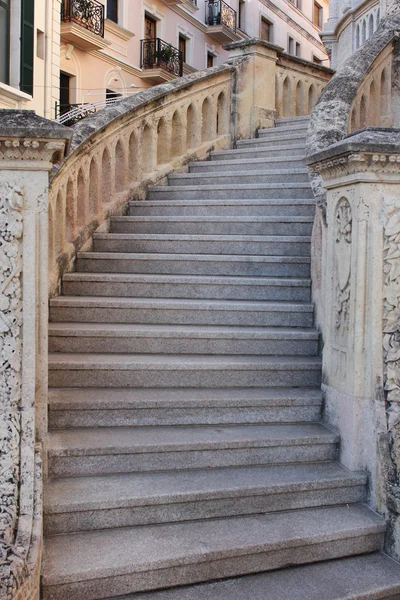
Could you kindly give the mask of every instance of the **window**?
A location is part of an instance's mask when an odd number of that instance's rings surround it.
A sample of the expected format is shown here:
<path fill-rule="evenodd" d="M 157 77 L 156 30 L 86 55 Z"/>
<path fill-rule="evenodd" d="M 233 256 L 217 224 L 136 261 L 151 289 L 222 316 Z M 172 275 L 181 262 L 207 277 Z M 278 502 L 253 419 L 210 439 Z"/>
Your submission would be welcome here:
<path fill-rule="evenodd" d="M 292 55 L 294 55 L 295 49 L 295 45 L 294 40 L 293 38 L 289 36 L 288 41 L 288 53 Z"/>
<path fill-rule="evenodd" d="M 9 41 L 10 19 L 10 11 L 9 0 L 0 0 L 0 81 L 4 83 L 8 84 L 9 80 Z"/>
<path fill-rule="evenodd" d="M 59 105 L 60 103 L 59 110 L 59 114 L 61 115 L 69 111 L 71 107 L 70 106 L 71 98 L 70 100 L 71 90 L 71 76 L 68 74 L 61 71 L 60 74 L 60 84 Z"/>
<path fill-rule="evenodd" d="M 212 67 L 214 64 L 214 56 L 211 52 L 207 52 L 207 68 Z"/>
<path fill-rule="evenodd" d="M 321 65 L 323 61 L 321 61 L 323 60 L 319 58 L 316 56 L 314 54 L 312 58 L 314 63 Z"/>
<path fill-rule="evenodd" d="M 34 2 L 31 0 L 22 0 L 21 5 L 21 48 L 20 81 L 20 90 L 28 94 L 33 95 L 33 78 L 34 56 Z"/>
<path fill-rule="evenodd" d="M 273 25 L 268 20 L 263 17 L 261 17 L 261 21 L 260 34 L 261 39 L 270 42 L 272 42 L 272 31 Z"/>
<path fill-rule="evenodd" d="M 186 62 L 186 49 L 187 39 L 181 34 L 179 34 L 179 44 L 178 46 L 181 53 L 183 62 L 187 63 Z"/>
<path fill-rule="evenodd" d="M 323 8 L 316 2 L 314 2 L 313 22 L 318 27 L 322 29 L 323 25 Z"/>
<path fill-rule="evenodd" d="M 296 54 L 295 52 L 296 57 L 301 57 L 301 48 L 300 43 L 296 42 Z"/>
<path fill-rule="evenodd" d="M 118 0 L 107 0 L 107 18 L 112 21 L 116 23 L 118 23 Z"/>
<path fill-rule="evenodd" d="M 115 92 L 115 91 L 110 89 L 106 89 L 106 102 L 110 102 L 109 101 L 119 97 L 122 97 L 121 93 Z"/>
<path fill-rule="evenodd" d="M 238 27 L 243 31 L 245 27 L 245 10 L 246 2 L 243 0 L 239 0 L 238 22 Z"/>
<path fill-rule="evenodd" d="M 155 39 L 156 37 L 156 20 L 148 15 L 147 13 L 145 16 L 145 38 L 148 39 Z"/>
<path fill-rule="evenodd" d="M 301 10 L 301 0 L 289 0 L 294 6 L 300 10 Z"/>

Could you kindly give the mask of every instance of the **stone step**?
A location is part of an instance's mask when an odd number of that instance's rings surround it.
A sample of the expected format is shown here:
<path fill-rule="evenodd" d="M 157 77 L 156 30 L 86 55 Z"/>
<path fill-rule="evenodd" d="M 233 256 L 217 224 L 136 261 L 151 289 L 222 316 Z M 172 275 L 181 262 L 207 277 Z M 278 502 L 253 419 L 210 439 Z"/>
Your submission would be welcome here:
<path fill-rule="evenodd" d="M 296 302 L 301 301 L 310 302 L 310 280 L 299 278 L 243 277 L 184 275 L 163 275 L 99 273 L 69 273 L 63 275 L 63 290 L 65 295 L 106 296 L 160 298 L 186 298 L 240 300 L 279 300 Z"/>
<path fill-rule="evenodd" d="M 241 168 L 238 170 L 226 170 L 212 177 L 207 173 L 173 173 L 168 176 L 169 184 L 173 186 L 202 185 L 207 185 L 212 181 L 217 184 L 243 184 L 284 183 L 288 181 L 295 182 L 309 182 L 308 172 L 304 167 L 296 169 L 292 168 L 269 170 L 265 169 L 261 169 L 256 172 L 252 171 L 245 171 Z"/>
<path fill-rule="evenodd" d="M 243 200 L 204 200 L 198 199 L 191 200 L 145 201 L 132 201 L 128 203 L 129 215 L 134 216 L 212 216 L 235 217 L 244 216 L 253 218 L 259 216 L 265 217 L 274 216 L 315 216 L 315 199 L 311 198 L 305 199 L 253 199 Z"/>
<path fill-rule="evenodd" d="M 181 325 L 166 325 L 98 323 L 49 323 L 49 352 L 86 353 L 114 353 L 179 354 L 256 355 L 315 356 L 318 351 L 318 333 L 315 329 L 288 328 L 209 326 Z"/>
<path fill-rule="evenodd" d="M 47 483 L 45 490 L 44 524 L 46 535 L 111 528 L 136 526 L 260 513 L 361 502 L 365 499 L 366 478 L 364 474 L 351 474 L 336 463 L 313 463 L 309 464 L 225 468 L 175 471 L 57 479 Z"/>
<path fill-rule="evenodd" d="M 289 170 L 304 167 L 303 161 L 297 157 L 271 157 L 265 158 L 261 156 L 257 159 L 227 160 L 213 160 L 190 162 L 188 166 L 191 173 L 206 172 L 218 173 L 221 172 L 230 171 L 240 167 L 240 170 L 248 172 L 249 171 L 268 169 L 272 170 L 276 169 L 280 170 L 286 166 Z"/>
<path fill-rule="evenodd" d="M 163 234 L 208 235 L 279 235 L 294 236 L 311 235 L 314 216 L 296 217 L 218 217 L 192 216 L 135 216 L 111 217 L 110 230 L 113 233 Z"/>
<path fill-rule="evenodd" d="M 217 579 L 280 568 L 290 565 L 307 563 L 379 550 L 385 528 L 383 520 L 363 505 L 341 506 L 220 519 L 212 519 L 179 523 L 78 533 L 68 536 L 52 536 L 47 539 L 44 561 L 43 600 L 98 600 L 120 595 Z"/>
<path fill-rule="evenodd" d="M 275 135 L 271 135 L 271 133 L 263 133 L 256 138 L 245 140 L 238 140 L 236 143 L 236 148 L 238 149 L 254 147 L 265 148 L 272 146 L 276 148 L 292 146 L 297 148 L 301 147 L 300 152 L 305 152 L 306 138 L 306 130 L 302 130 L 301 133 L 293 132 L 283 135 L 278 134 L 280 133 L 275 133 Z M 292 176 L 289 172 L 288 174 L 292 179 Z"/>
<path fill-rule="evenodd" d="M 244 276 L 251 277 L 256 276 L 279 277 L 310 277 L 310 257 L 304 256 L 224 255 L 190 254 L 172 254 L 101 252 L 81 252 L 77 254 L 76 271 L 90 273 L 113 273 L 192 275 L 217 275 Z"/>
<path fill-rule="evenodd" d="M 210 154 L 210 161 L 227 160 L 232 160 L 256 158 L 270 158 L 285 157 L 296 158 L 301 161 L 305 156 L 305 144 L 290 144 L 282 146 L 270 145 L 265 146 L 262 142 L 260 146 L 252 145 L 249 147 L 243 147 L 233 150 L 226 150 L 212 151 Z"/>
<path fill-rule="evenodd" d="M 98 388 L 50 388 L 49 393 L 49 428 L 54 429 L 66 429 L 79 427 L 189 425 L 249 424 L 316 422 L 320 419 L 322 396 L 320 388 L 237 388 L 215 389 L 151 388 L 116 389 Z"/>
<path fill-rule="evenodd" d="M 184 254 L 262 255 L 277 256 L 309 256 L 311 247 L 311 236 L 263 236 L 241 235 L 195 235 L 173 234 L 140 234 L 118 233 L 93 233 L 93 252 L 141 253 Z"/>
<path fill-rule="evenodd" d="M 304 126 L 295 128 L 287 127 L 280 127 L 278 131 L 276 128 L 259 129 L 257 137 L 259 139 L 267 139 L 275 143 L 275 141 L 280 142 L 282 139 L 284 144 L 287 140 L 292 141 L 296 143 L 302 143 L 306 146 L 307 132 L 308 126 Z M 238 144 L 244 140 L 238 140 Z"/>
<path fill-rule="evenodd" d="M 311 327 L 313 323 L 313 304 L 306 303 L 246 301 L 220 300 L 199 300 L 143 298 L 64 296 L 60 296 L 50 300 L 50 320 L 54 322 L 141 323 L 166 324 L 218 325 Z"/>
<path fill-rule="evenodd" d="M 218 388 L 229 387 L 313 387 L 321 384 L 321 361 L 318 357 L 272 356 L 224 355 L 220 356 L 206 355 L 102 354 L 49 353 L 49 387 L 56 387 L 184 387 L 214 387 Z"/>
<path fill-rule="evenodd" d="M 400 564 L 384 554 L 374 553 L 365 555 L 321 562 L 311 565 L 292 567 L 274 571 L 211 583 L 202 584 L 143 594 L 137 594 L 115 598 L 110 600 L 263 600 L 368 600 L 377 599 L 398 600 L 400 596 Z"/>
<path fill-rule="evenodd" d="M 302 116 L 290 117 L 280 118 L 275 120 L 275 127 L 286 127 L 290 126 L 293 128 L 305 126 L 308 126 L 310 119 L 310 115 L 306 115 Z"/>
<path fill-rule="evenodd" d="M 309 199 L 312 193 L 309 182 L 299 183 L 289 181 L 288 183 L 243 184 L 215 184 L 211 183 L 202 185 L 162 186 L 154 186 L 148 189 L 148 200 L 178 200 L 223 199 L 227 200 L 236 199 Z"/>
<path fill-rule="evenodd" d="M 335 459 L 338 437 L 320 424 L 272 424 L 254 425 L 182 426 L 81 428 L 52 431 L 49 436 L 49 473 L 51 477 L 76 477 L 102 474 L 160 471 L 270 464 L 321 462 L 331 461 Z"/>

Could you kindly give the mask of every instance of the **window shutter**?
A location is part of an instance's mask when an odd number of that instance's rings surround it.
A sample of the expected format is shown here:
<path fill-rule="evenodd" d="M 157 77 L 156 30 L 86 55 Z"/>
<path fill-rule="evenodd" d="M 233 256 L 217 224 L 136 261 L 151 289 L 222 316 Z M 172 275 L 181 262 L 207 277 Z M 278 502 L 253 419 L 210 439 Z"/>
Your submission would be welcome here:
<path fill-rule="evenodd" d="M 33 77 L 34 55 L 34 0 L 21 0 L 21 62 L 20 89 L 24 92 L 33 95 Z"/>

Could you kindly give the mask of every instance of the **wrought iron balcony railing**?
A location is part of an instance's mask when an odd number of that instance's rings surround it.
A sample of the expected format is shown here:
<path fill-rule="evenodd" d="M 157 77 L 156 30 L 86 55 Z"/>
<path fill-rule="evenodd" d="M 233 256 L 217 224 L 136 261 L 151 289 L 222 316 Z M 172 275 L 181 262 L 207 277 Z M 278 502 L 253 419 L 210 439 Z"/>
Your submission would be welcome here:
<path fill-rule="evenodd" d="M 162 68 L 177 76 L 182 76 L 183 72 L 183 54 L 178 49 L 159 38 L 155 38 L 153 39 L 145 39 L 141 40 L 141 68 L 146 69 L 153 69 Z"/>
<path fill-rule="evenodd" d="M 71 22 L 76 23 L 88 30 L 104 38 L 104 21 L 105 17 L 104 10 L 104 5 L 96 0 L 63 0 L 62 5 L 61 20 L 64 22 Z"/>
<path fill-rule="evenodd" d="M 209 26 L 224 25 L 234 32 L 236 32 L 237 22 L 237 15 L 236 11 L 232 8 L 223 0 L 218 0 L 214 1 L 206 0 L 206 24 Z"/>

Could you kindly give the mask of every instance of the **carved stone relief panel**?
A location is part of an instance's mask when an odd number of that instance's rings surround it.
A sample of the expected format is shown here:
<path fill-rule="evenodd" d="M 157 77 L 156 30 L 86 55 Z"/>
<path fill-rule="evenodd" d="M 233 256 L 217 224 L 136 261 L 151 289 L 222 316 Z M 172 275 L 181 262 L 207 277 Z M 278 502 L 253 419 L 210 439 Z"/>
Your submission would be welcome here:
<path fill-rule="evenodd" d="M 335 288 L 335 317 L 336 339 L 343 341 L 347 338 L 349 323 L 350 278 L 351 271 L 352 213 L 351 207 L 347 198 L 341 197 L 336 207 L 335 214 L 335 265 L 336 275 Z"/>
<path fill-rule="evenodd" d="M 17 581 L 24 575 L 24 561 L 15 545 L 15 533 L 17 528 L 19 511 L 20 457 L 20 411 L 21 389 L 21 348 L 22 298 L 20 277 L 22 266 L 22 238 L 23 230 L 22 215 L 24 192 L 21 186 L 4 183 L 0 186 L 0 356 L 1 363 L 0 380 L 0 409 L 3 414 L 1 421 L 0 435 L 0 552 L 2 567 L 2 575 L 0 581 L 0 598 L 10 598 Z"/>
<path fill-rule="evenodd" d="M 400 201 L 389 198 L 384 201 L 383 212 L 384 236 L 384 266 L 383 315 L 383 337 L 385 386 L 387 402 L 388 425 L 392 442 L 392 458 L 400 472 Z"/>

